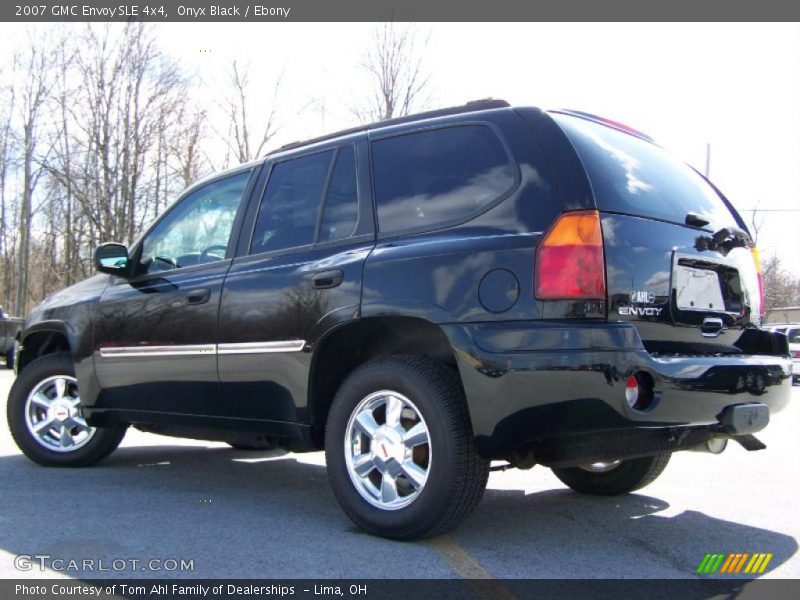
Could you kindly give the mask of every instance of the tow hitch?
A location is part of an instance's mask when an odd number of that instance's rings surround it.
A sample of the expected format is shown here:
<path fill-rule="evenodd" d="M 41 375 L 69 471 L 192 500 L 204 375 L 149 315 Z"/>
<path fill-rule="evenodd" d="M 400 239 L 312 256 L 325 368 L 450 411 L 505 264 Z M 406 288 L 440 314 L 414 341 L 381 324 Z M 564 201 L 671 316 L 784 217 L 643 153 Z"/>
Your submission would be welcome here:
<path fill-rule="evenodd" d="M 720 424 L 725 432 L 732 437 L 743 436 L 760 431 L 766 427 L 769 422 L 769 407 L 761 403 L 750 403 L 730 406 L 724 409 L 719 418 Z"/>

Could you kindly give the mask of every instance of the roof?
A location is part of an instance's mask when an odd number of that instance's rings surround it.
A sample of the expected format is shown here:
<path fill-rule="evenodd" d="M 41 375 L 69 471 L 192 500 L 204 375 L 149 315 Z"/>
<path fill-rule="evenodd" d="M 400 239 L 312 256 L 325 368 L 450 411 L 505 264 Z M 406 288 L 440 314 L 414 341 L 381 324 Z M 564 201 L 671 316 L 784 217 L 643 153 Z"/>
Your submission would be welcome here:
<path fill-rule="evenodd" d="M 428 111 L 395 118 L 381 120 L 368 124 L 335 132 L 306 140 L 293 142 L 280 147 L 268 153 L 267 156 L 337 138 L 362 132 L 408 123 L 446 116 L 502 108 L 510 108 L 510 104 L 504 100 L 488 98 L 480 100 L 470 101 L 463 105 Z"/>

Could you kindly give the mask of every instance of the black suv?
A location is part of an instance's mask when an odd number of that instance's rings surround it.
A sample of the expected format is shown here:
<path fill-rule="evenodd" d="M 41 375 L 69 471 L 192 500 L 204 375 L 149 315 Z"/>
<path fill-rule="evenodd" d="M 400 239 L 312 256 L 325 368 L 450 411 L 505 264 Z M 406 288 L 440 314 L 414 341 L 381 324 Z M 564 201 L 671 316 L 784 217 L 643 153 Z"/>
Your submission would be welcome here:
<path fill-rule="evenodd" d="M 789 401 L 792 374 L 786 337 L 758 329 L 761 301 L 758 258 L 742 219 L 713 184 L 639 133 L 613 122 L 577 112 L 517 108 L 492 100 L 380 123 L 281 148 L 264 159 L 215 176 L 191 187 L 132 247 L 104 243 L 94 254 L 100 274 L 46 299 L 27 319 L 18 354 L 18 375 L 8 401 L 9 426 L 18 445 L 32 460 L 47 466 L 84 466 L 104 458 L 118 446 L 128 425 L 155 433 L 224 441 L 239 449 L 325 450 L 331 484 L 345 512 L 365 531 L 406 540 L 442 532 L 459 524 L 480 501 L 493 459 L 521 468 L 544 464 L 572 489 L 595 494 L 616 494 L 638 489 L 658 476 L 675 450 L 700 449 L 719 453 L 730 438 L 753 450 L 764 446 L 752 435 Z"/>

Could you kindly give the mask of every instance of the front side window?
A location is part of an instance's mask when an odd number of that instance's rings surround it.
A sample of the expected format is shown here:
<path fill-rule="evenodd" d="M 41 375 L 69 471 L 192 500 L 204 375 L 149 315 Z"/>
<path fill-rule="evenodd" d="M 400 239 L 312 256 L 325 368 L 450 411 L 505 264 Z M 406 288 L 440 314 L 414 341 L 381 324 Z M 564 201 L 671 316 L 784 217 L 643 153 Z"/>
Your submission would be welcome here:
<path fill-rule="evenodd" d="M 407 134 L 375 141 L 371 144 L 375 190 L 379 227 L 382 232 L 433 227 L 450 221 L 464 219 L 489 205 L 511 189 L 515 181 L 515 169 L 501 141 L 489 127 L 480 125 L 461 125 Z"/>
<path fill-rule="evenodd" d="M 331 150 L 278 163 L 273 167 L 257 217 L 250 249 L 250 254 L 293 248 L 314 243 L 316 230 L 317 219 L 333 151 Z"/>
<path fill-rule="evenodd" d="M 243 172 L 227 178 L 214 181 L 197 189 L 185 197 L 147 235 L 143 241 L 139 262 L 139 273 L 150 273 L 224 260 L 235 217 L 250 176 L 250 172 Z"/>

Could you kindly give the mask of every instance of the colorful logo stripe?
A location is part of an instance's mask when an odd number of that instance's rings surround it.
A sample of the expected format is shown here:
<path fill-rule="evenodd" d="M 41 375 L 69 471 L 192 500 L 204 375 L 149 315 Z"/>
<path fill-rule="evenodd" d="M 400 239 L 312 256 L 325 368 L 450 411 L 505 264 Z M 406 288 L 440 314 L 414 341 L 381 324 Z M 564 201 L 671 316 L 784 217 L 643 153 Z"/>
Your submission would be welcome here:
<path fill-rule="evenodd" d="M 697 568 L 696 574 L 760 574 L 765 572 L 767 566 L 773 557 L 773 553 L 707 553 Z"/>

